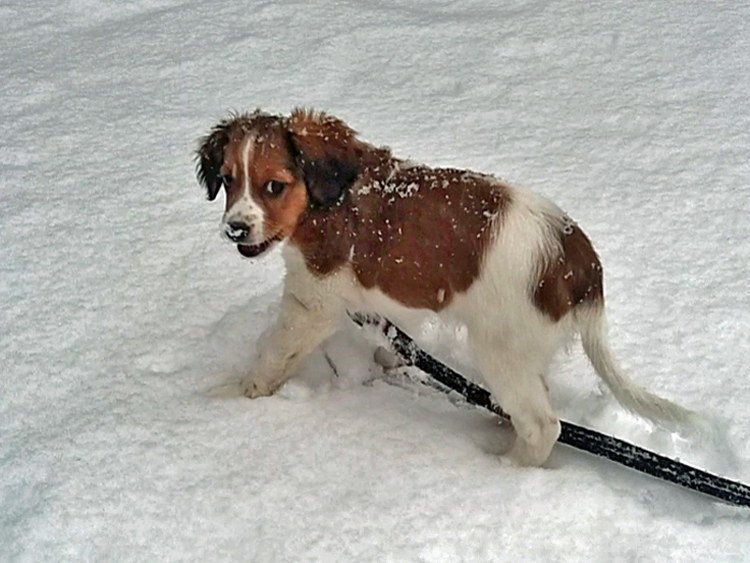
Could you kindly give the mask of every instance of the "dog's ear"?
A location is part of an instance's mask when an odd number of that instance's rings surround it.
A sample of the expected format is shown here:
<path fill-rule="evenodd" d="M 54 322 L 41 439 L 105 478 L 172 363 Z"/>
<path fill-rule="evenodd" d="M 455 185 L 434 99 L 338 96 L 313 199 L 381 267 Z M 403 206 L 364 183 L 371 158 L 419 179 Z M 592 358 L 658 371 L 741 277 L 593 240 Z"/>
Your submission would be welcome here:
<path fill-rule="evenodd" d="M 349 189 L 355 182 L 359 174 L 362 147 L 354 131 L 337 118 L 308 110 L 296 109 L 286 121 L 292 153 L 296 165 L 307 187 L 310 207 L 323 209 L 328 208 L 342 201 Z"/>
<path fill-rule="evenodd" d="M 230 138 L 230 128 L 232 119 L 219 122 L 208 135 L 201 139 L 199 148 L 196 152 L 196 174 L 199 182 L 207 191 L 208 200 L 213 201 L 216 197 L 222 185 L 221 168 L 224 158 L 224 149 Z"/>

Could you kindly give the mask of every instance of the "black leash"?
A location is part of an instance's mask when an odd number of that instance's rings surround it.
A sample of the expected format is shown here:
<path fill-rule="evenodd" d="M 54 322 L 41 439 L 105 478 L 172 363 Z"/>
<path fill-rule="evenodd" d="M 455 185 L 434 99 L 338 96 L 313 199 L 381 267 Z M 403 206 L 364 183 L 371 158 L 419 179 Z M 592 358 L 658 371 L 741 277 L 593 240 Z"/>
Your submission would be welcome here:
<path fill-rule="evenodd" d="M 558 442 L 609 460 L 638 471 L 707 495 L 732 505 L 750 507 L 750 486 L 715 475 L 655 453 L 620 439 L 561 420 L 561 432 Z M 508 416 L 499 406 L 492 402 L 490 392 L 471 382 L 418 347 L 416 343 L 405 333 L 389 321 L 377 317 L 355 313 L 349 315 L 359 326 L 372 326 L 378 328 L 386 337 L 392 349 L 404 362 L 421 370 L 443 386 L 459 394 L 470 404 L 484 408 L 508 420 Z"/>

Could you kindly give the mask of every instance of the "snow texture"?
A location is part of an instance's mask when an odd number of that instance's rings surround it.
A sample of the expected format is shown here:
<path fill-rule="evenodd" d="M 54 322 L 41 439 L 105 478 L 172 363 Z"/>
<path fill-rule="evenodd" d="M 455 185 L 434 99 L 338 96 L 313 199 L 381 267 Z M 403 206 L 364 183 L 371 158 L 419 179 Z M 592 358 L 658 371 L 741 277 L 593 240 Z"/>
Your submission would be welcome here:
<path fill-rule="evenodd" d="M 750 136 L 750 5 L 744 2 L 508 1 L 221 2 L 217 0 L 29 0 L 0 6 L 0 366 L 0 561 L 333 561 L 382 562 L 750 561 L 750 519 L 747 514 L 559 446 L 542 469 L 514 469 L 499 462 L 512 434 L 484 412 L 454 406 L 440 393 L 386 379 L 371 359 L 375 344 L 352 327 L 332 339 L 275 397 L 252 401 L 238 396 L 237 381 L 249 366 L 258 339 L 277 311 L 284 269 L 279 254 L 249 262 L 219 238 L 220 201 L 208 204 L 194 177 L 192 156 L 199 137 L 232 109 L 287 113 L 295 106 L 315 107 L 339 116 L 373 144 L 387 144 L 403 159 L 492 173 L 553 198 L 592 238 L 604 264 L 612 344 L 617 356 L 640 385 L 712 417 L 717 434 L 711 441 L 677 437 L 626 414 L 600 386 L 576 344 L 558 360 L 550 377 L 554 406 L 563 417 L 735 479 L 750 481 Z M 422 345 L 471 374 L 461 327 L 442 327 L 430 318 L 416 333 Z"/>

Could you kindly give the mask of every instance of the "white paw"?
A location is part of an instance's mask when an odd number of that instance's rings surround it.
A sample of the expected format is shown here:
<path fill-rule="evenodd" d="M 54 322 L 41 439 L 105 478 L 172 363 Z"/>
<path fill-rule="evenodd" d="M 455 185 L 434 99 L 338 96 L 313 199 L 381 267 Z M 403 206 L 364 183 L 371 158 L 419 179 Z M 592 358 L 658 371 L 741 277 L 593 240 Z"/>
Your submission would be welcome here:
<path fill-rule="evenodd" d="M 528 447 L 525 443 L 520 443 L 517 439 L 516 443 L 510 451 L 502 457 L 503 465 L 517 468 L 530 467 L 539 467 L 545 462 L 548 456 L 543 455 L 533 449 Z"/>
<path fill-rule="evenodd" d="M 242 383 L 242 391 L 245 396 L 254 399 L 259 397 L 270 396 L 277 390 L 278 386 L 273 384 L 266 379 L 254 377 L 250 377 Z"/>
<path fill-rule="evenodd" d="M 561 428 L 559 420 L 553 415 L 547 415 L 528 418 L 516 417 L 512 419 L 516 435 L 513 446 L 505 456 L 512 465 L 519 467 L 538 467 L 546 462 L 560 434 Z"/>

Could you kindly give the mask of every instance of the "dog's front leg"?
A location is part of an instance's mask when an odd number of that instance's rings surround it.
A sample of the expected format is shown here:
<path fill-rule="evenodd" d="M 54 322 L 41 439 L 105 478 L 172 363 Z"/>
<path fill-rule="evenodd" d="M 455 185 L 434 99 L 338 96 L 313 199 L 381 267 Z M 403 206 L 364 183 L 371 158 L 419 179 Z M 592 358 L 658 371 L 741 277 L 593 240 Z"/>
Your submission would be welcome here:
<path fill-rule="evenodd" d="M 283 294 L 280 314 L 274 326 L 258 340 L 258 355 L 255 363 L 243 384 L 243 393 L 250 398 L 271 395 L 294 374 L 302 362 L 313 350 L 336 330 L 339 321 L 340 309 L 331 299 L 310 298 L 306 295 L 301 298 L 286 286 Z"/>

